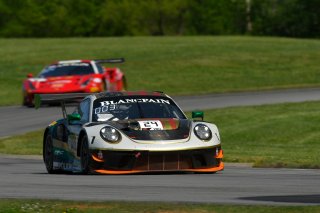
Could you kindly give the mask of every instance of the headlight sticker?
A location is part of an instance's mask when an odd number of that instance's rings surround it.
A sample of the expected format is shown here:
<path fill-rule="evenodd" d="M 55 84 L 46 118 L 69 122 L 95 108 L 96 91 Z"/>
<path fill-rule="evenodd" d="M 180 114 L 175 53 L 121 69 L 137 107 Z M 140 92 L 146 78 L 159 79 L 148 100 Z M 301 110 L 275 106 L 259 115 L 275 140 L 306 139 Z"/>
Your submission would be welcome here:
<path fill-rule="evenodd" d="M 220 141 L 220 139 L 217 133 L 215 133 L 216 136 L 219 141 Z"/>

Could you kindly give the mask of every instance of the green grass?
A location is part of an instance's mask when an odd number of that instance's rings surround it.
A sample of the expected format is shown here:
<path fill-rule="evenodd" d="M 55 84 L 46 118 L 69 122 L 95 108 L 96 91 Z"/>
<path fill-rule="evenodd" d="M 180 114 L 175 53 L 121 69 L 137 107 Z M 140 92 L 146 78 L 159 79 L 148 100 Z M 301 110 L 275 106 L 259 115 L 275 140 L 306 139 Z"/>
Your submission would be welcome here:
<path fill-rule="evenodd" d="M 307 102 L 303 103 L 297 103 L 270 105 L 247 107 L 239 107 L 211 110 L 205 112 L 205 119 L 216 124 L 219 128 L 225 156 L 224 162 L 243 162 L 252 163 L 258 167 L 281 167 L 304 168 L 320 168 L 320 157 L 319 153 L 320 147 L 320 132 L 318 128 L 320 121 L 320 102 Z M 23 135 L 0 139 L 0 153 L 23 154 L 41 154 L 42 144 L 42 137 L 43 131 L 38 131 Z"/>
<path fill-rule="evenodd" d="M 0 105 L 7 105 L 20 104 L 22 98 L 21 89 L 22 81 L 28 73 L 36 74 L 46 65 L 56 60 L 75 59 L 95 59 L 115 57 L 125 57 L 128 61 L 120 66 L 127 75 L 129 90 L 162 90 L 171 95 L 180 95 L 210 93 L 218 93 L 232 91 L 257 90 L 280 88 L 305 87 L 320 86 L 319 64 L 320 52 L 320 40 L 305 40 L 281 38 L 210 36 L 195 36 L 193 37 L 132 37 L 110 38 L 74 38 L 52 39 L 0 39 Z"/>
<path fill-rule="evenodd" d="M 282 167 L 305 168 L 320 168 L 320 157 L 319 153 L 320 147 L 320 132 L 318 127 L 320 122 L 320 102 L 306 102 L 304 103 L 296 103 L 273 105 L 246 107 L 239 107 L 213 110 L 206 112 L 205 119 L 215 123 L 219 126 L 225 156 L 224 160 L 228 162 L 245 162 L 254 163 L 254 166 L 261 167 Z"/>
<path fill-rule="evenodd" d="M 42 143 L 44 130 L 40 130 L 38 131 L 30 132 L 25 134 L 14 136 L 4 138 L 0 139 L 0 153 L 7 154 L 29 155 L 42 155 Z"/>
<path fill-rule="evenodd" d="M 32 200 L 0 199 L 0 212 L 10 213 L 23 212 L 40 212 L 63 212 L 67 213 L 80 212 L 107 212 L 114 213 L 118 212 L 133 213 L 139 212 L 148 213 L 207 213 L 236 213 L 240 212 L 253 213 L 280 213 L 284 212 L 297 213 L 303 213 L 320 212 L 320 206 L 294 206 L 290 207 L 280 206 L 257 206 L 235 205 L 198 204 L 188 204 L 166 203 L 154 203 L 132 202 L 78 202 L 74 201 Z"/>

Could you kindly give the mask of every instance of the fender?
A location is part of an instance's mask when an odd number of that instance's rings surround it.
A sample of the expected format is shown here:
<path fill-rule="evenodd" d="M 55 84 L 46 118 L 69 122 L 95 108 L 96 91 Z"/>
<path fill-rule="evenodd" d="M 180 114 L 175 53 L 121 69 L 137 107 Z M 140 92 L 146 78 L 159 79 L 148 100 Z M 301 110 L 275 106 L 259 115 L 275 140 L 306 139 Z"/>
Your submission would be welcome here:
<path fill-rule="evenodd" d="M 121 91 L 126 89 L 125 77 L 124 75 L 119 68 L 105 68 L 105 76 L 107 83 L 107 90 L 110 91 Z"/>

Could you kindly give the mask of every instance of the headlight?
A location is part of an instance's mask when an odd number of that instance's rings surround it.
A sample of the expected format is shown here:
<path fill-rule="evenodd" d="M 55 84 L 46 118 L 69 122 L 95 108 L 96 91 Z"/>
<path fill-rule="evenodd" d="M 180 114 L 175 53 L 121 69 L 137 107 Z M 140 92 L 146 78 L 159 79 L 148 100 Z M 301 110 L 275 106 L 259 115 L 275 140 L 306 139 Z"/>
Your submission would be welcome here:
<path fill-rule="evenodd" d="M 96 83 L 102 83 L 102 80 L 99 78 L 93 78 L 93 82 Z"/>
<path fill-rule="evenodd" d="M 202 140 L 210 140 L 212 136 L 212 133 L 208 126 L 207 126 L 203 124 L 199 124 L 194 127 L 194 132 L 197 137 Z"/>
<path fill-rule="evenodd" d="M 100 134 L 102 138 L 106 141 L 110 143 L 117 143 L 121 140 L 121 136 L 119 132 L 115 128 L 108 126 L 105 127 L 100 130 Z"/>

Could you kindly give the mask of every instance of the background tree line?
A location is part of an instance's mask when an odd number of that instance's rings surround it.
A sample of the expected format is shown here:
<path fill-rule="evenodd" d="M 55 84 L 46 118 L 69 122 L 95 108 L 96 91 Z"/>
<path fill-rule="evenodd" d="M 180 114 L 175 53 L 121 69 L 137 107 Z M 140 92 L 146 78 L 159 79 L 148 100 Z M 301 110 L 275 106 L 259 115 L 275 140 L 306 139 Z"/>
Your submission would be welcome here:
<path fill-rule="evenodd" d="M 175 35 L 240 35 L 245 34 L 296 37 L 320 37 L 320 0 L 0 0 L 0 37 L 55 37 L 96 36 Z"/>

